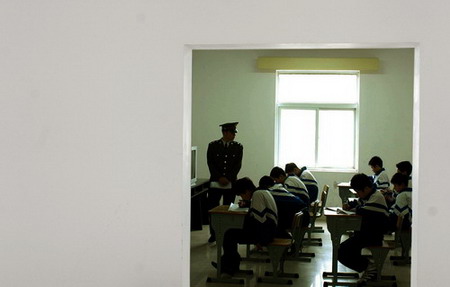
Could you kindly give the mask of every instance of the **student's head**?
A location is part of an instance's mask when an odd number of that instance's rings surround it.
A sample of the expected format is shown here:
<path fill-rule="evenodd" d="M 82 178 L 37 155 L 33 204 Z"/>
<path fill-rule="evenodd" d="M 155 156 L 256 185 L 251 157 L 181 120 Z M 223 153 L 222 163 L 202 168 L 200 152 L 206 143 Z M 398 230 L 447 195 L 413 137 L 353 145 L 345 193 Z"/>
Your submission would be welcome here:
<path fill-rule="evenodd" d="M 358 197 L 363 198 L 363 199 L 368 197 L 373 191 L 373 184 L 372 179 L 365 174 L 364 173 L 360 173 L 353 176 L 350 182 L 351 188 L 355 190 L 358 196 Z"/>
<path fill-rule="evenodd" d="M 221 125 L 220 126 L 222 130 L 222 135 L 223 135 L 222 139 L 227 142 L 232 141 L 235 139 L 235 136 L 238 131 L 237 131 L 236 127 L 238 123 L 239 122 L 233 122 L 231 123 L 225 123 Z"/>
<path fill-rule="evenodd" d="M 412 164 L 408 161 L 403 161 L 396 164 L 398 174 L 399 173 L 401 173 L 410 176 L 412 172 Z"/>
<path fill-rule="evenodd" d="M 391 179 L 391 183 L 393 184 L 394 188 L 397 192 L 401 192 L 402 191 L 408 187 L 409 176 L 401 173 L 397 173 L 393 175 Z"/>
<path fill-rule="evenodd" d="M 275 183 L 273 178 L 269 176 L 266 175 L 262 177 L 261 178 L 259 181 L 259 189 L 267 189 L 273 186 L 274 184 Z"/>
<path fill-rule="evenodd" d="M 251 179 L 247 177 L 246 177 L 239 179 L 233 184 L 233 188 L 236 194 L 240 196 L 244 200 L 250 200 L 256 188 Z"/>
<path fill-rule="evenodd" d="M 270 177 L 272 177 L 275 182 L 278 183 L 283 183 L 286 178 L 286 174 L 284 170 L 282 168 L 278 167 L 274 167 L 271 171 L 270 173 Z"/>
<path fill-rule="evenodd" d="M 383 167 L 383 163 L 382 159 L 378 156 L 375 156 L 371 158 L 368 164 L 371 167 L 372 171 L 376 173 L 380 171 Z"/>
<path fill-rule="evenodd" d="M 288 174 L 293 174 L 298 175 L 300 173 L 300 169 L 298 167 L 295 163 L 287 163 L 285 166 L 285 173 Z"/>

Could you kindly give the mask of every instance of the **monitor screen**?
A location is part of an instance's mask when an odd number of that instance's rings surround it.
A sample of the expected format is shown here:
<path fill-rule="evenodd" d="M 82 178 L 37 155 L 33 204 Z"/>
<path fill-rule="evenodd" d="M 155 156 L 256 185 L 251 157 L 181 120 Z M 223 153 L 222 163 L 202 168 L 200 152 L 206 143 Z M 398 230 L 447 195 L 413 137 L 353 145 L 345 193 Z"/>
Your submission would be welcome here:
<path fill-rule="evenodd" d="M 192 146 L 191 153 L 191 185 L 195 185 L 197 181 L 197 150 L 198 152 L 197 146 Z"/>

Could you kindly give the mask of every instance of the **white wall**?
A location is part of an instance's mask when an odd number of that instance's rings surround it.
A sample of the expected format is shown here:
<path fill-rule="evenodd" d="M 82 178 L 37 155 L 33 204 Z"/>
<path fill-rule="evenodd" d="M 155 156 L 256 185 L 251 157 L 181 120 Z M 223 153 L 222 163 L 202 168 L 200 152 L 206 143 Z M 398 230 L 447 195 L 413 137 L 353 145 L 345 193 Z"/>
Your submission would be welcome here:
<path fill-rule="evenodd" d="M 403 160 L 412 160 L 413 89 L 414 67 L 414 49 L 374 49 L 346 50 L 323 49 L 316 50 L 195 50 L 193 54 L 192 125 L 192 143 L 199 147 L 199 176 L 209 178 L 209 173 L 206 162 L 206 152 L 208 143 L 213 139 L 220 138 L 221 134 L 219 124 L 230 121 L 239 121 L 237 138 L 244 146 L 243 166 L 239 176 L 248 176 L 257 182 L 262 175 L 268 174 L 274 165 L 275 101 L 275 73 L 261 72 L 256 69 L 256 58 L 264 56 L 283 57 L 377 57 L 380 62 L 380 71 L 361 73 L 360 81 L 360 141 L 358 159 L 359 171 L 372 174 L 368 162 L 372 156 L 377 155 L 383 159 L 386 171 L 391 177 L 396 171 L 395 164 Z M 314 172 L 321 186 L 326 183 L 333 188 L 335 182 L 349 181 L 353 173 Z M 328 204 L 335 205 L 341 202 L 337 192 L 331 192 Z M 301 133 L 298 140 L 302 140 Z"/>
<path fill-rule="evenodd" d="M 189 286 L 188 165 L 186 161 L 190 141 L 188 120 L 190 116 L 189 85 L 184 86 L 189 69 L 185 71 L 185 44 L 268 44 L 311 43 L 385 43 L 418 42 L 420 49 L 420 97 L 415 98 L 417 108 L 414 145 L 415 178 L 415 204 L 413 264 L 413 286 L 445 286 L 446 259 L 450 256 L 450 249 L 442 249 L 447 243 L 448 230 L 446 220 L 450 215 L 446 199 L 444 174 L 449 160 L 447 128 L 450 43 L 444 28 L 449 24 L 446 1 L 435 1 L 428 5 L 422 1 L 369 1 L 353 0 L 320 2 L 299 0 L 275 1 L 262 0 L 234 1 L 177 0 L 167 1 L 76 1 L 0 1 L 0 255 L 0 286 Z"/>

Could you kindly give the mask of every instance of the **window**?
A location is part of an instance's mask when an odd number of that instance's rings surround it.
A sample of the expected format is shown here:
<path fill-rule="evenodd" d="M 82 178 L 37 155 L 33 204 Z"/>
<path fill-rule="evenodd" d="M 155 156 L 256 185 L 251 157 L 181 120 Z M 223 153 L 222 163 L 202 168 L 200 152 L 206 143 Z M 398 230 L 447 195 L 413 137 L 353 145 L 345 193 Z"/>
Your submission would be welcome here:
<path fill-rule="evenodd" d="M 357 146 L 357 117 L 359 98 L 359 72 L 351 71 L 327 72 L 283 72 L 277 71 L 276 118 L 277 135 L 276 144 L 276 161 L 279 166 L 284 166 L 288 161 L 317 170 L 356 170 Z"/>

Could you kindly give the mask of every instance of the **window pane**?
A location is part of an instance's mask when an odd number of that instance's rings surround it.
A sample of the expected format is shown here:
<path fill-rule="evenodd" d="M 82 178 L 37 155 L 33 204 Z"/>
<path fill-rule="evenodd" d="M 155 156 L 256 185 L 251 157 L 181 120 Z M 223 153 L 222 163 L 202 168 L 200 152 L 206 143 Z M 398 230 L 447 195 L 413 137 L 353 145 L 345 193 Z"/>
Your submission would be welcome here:
<path fill-rule="evenodd" d="M 316 111 L 312 110 L 304 110 L 282 109 L 280 112 L 279 148 L 279 153 L 278 164 L 282 167 L 289 162 L 294 162 L 298 165 L 315 166 L 315 136 L 316 130 L 315 125 Z"/>
<path fill-rule="evenodd" d="M 357 93 L 357 75 L 351 74 L 279 74 L 278 83 L 278 90 L 277 101 L 280 103 L 348 103 L 352 104 L 357 103 L 358 96 Z"/>
<path fill-rule="evenodd" d="M 318 165 L 320 167 L 329 167 L 354 168 L 354 131 L 355 115 L 354 111 L 342 110 L 321 110 L 319 113 L 319 124 Z"/>

